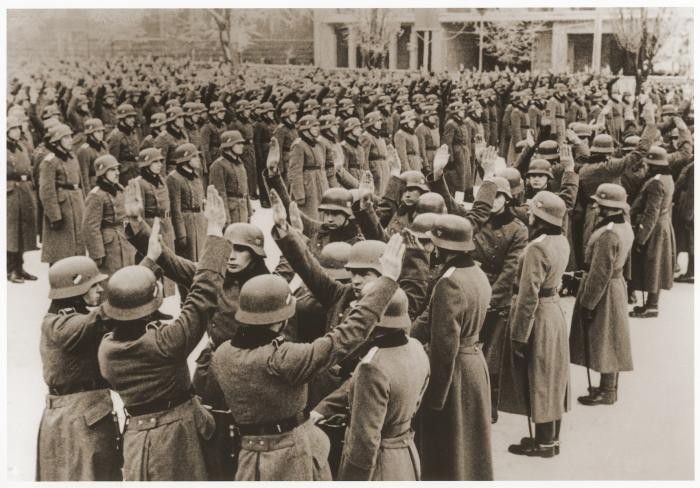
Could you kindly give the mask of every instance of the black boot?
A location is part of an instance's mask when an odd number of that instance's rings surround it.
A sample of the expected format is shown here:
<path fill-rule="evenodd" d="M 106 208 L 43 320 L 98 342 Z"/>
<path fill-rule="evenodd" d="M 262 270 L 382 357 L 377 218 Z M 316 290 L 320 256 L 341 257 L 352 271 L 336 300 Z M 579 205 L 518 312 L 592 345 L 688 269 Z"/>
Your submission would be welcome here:
<path fill-rule="evenodd" d="M 17 258 L 19 253 L 11 252 L 7 252 L 7 259 L 8 281 L 18 284 L 24 283 L 24 279 L 23 279 L 21 274 L 18 270 L 18 262 Z"/>
<path fill-rule="evenodd" d="M 19 272 L 21 276 L 24 280 L 35 281 L 37 280 L 37 277 L 27 272 L 23 267 L 23 258 L 22 253 L 18 253 L 17 256 L 17 271 Z"/>
<path fill-rule="evenodd" d="M 635 307 L 629 314 L 630 317 L 637 318 L 651 318 L 658 317 L 658 308 L 659 292 L 654 293 L 650 292 L 649 291 L 647 300 L 643 307 Z"/>
<path fill-rule="evenodd" d="M 499 390 L 498 386 L 491 383 L 491 423 L 494 424 L 498 421 L 498 406 Z"/>
<path fill-rule="evenodd" d="M 601 378 L 600 387 L 593 393 L 578 398 L 579 403 L 589 406 L 604 405 L 611 405 L 615 403 L 617 399 L 617 373 L 601 373 Z"/>
<path fill-rule="evenodd" d="M 555 422 L 547 422 L 545 423 L 536 423 L 535 428 L 536 432 L 535 439 L 529 438 L 524 438 L 520 444 L 513 444 L 508 447 L 508 452 L 518 455 L 524 455 L 532 457 L 537 457 L 550 458 L 556 456 L 555 427 Z"/>

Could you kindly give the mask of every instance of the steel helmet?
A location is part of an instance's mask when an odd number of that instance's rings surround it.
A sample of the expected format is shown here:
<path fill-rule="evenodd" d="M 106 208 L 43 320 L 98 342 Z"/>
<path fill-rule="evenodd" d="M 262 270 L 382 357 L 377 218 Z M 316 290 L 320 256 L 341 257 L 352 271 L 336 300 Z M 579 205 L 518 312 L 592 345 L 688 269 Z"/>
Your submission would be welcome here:
<path fill-rule="evenodd" d="M 132 104 L 125 104 L 118 105 L 116 112 L 117 119 L 120 120 L 129 116 L 136 116 L 137 114 Z"/>
<path fill-rule="evenodd" d="M 337 242 L 332 242 L 324 246 L 318 258 L 319 264 L 323 267 L 327 274 L 336 280 L 350 279 L 351 274 L 345 267 L 348 261 L 352 245 L 343 241 Z"/>
<path fill-rule="evenodd" d="M 103 281 L 108 278 L 108 275 L 100 273 L 97 266 L 93 260 L 86 256 L 73 256 L 61 259 L 52 265 L 49 270 L 49 279 L 50 289 L 48 297 L 51 299 L 61 299 L 83 295 L 96 283 Z"/>
<path fill-rule="evenodd" d="M 377 104 L 376 107 L 379 108 L 391 105 L 391 98 L 387 95 L 381 95 Z"/>
<path fill-rule="evenodd" d="M 232 131 L 228 131 L 224 132 L 221 136 L 221 141 L 220 148 L 222 149 L 227 148 L 239 143 L 243 144 L 247 143 L 239 131 L 234 130 Z"/>
<path fill-rule="evenodd" d="M 325 130 L 329 129 L 333 126 L 338 124 L 338 120 L 335 116 L 328 114 L 324 115 L 323 115 L 319 118 L 320 128 L 321 130 Z"/>
<path fill-rule="evenodd" d="M 437 115 L 437 105 L 433 104 L 424 104 L 422 107 L 423 114 L 427 117 L 433 115 Z"/>
<path fill-rule="evenodd" d="M 671 104 L 666 104 L 662 106 L 661 115 L 664 116 L 668 115 L 669 116 L 673 116 L 677 115 L 677 110 L 675 106 Z"/>
<path fill-rule="evenodd" d="M 196 103 L 194 102 L 186 102 L 182 107 L 186 113 L 187 117 L 195 114 L 198 113 L 198 107 Z"/>
<path fill-rule="evenodd" d="M 45 130 L 44 139 L 50 139 L 51 131 L 52 128 L 55 127 L 61 123 L 55 118 L 51 118 L 43 121 L 43 125 Z"/>
<path fill-rule="evenodd" d="M 296 114 L 297 110 L 297 106 L 295 103 L 291 101 L 286 101 L 288 102 L 283 103 L 281 107 L 280 116 L 283 117 L 287 117 L 293 114 Z"/>
<path fill-rule="evenodd" d="M 324 98 L 322 101 L 322 107 L 325 109 L 337 108 L 337 104 L 335 99 L 330 97 L 328 98 Z"/>
<path fill-rule="evenodd" d="M 383 121 L 383 117 L 381 113 L 377 111 L 373 111 L 365 115 L 364 123 L 364 127 L 368 127 L 373 125 L 374 123 L 378 122 Z"/>
<path fill-rule="evenodd" d="M 320 105 L 316 99 L 311 98 L 305 101 L 303 107 L 303 113 L 306 114 L 310 114 L 313 110 L 321 108 L 320 107 Z"/>
<path fill-rule="evenodd" d="M 95 174 L 97 178 L 103 175 L 109 170 L 115 168 L 119 169 L 119 163 L 115 157 L 110 154 L 100 156 L 95 159 L 94 163 Z"/>
<path fill-rule="evenodd" d="M 73 134 L 72 130 L 65 124 L 59 123 L 52 127 L 49 132 L 49 140 L 51 143 L 55 143 L 61 140 L 65 136 Z"/>
<path fill-rule="evenodd" d="M 417 188 L 425 192 L 429 191 L 424 175 L 420 171 L 410 170 L 404 172 L 400 174 L 400 178 L 405 182 L 406 189 L 413 188 Z"/>
<path fill-rule="evenodd" d="M 201 102 L 196 102 L 196 113 L 199 114 L 203 114 L 207 113 L 207 109 L 205 104 Z"/>
<path fill-rule="evenodd" d="M 352 117 L 347 119 L 344 123 L 345 127 L 345 131 L 349 133 L 350 132 L 356 128 L 361 126 L 360 120 L 356 117 Z"/>
<path fill-rule="evenodd" d="M 400 122 L 401 124 L 405 124 L 412 120 L 416 120 L 416 113 L 412 110 L 407 110 L 403 112 L 402 112 L 400 116 Z"/>
<path fill-rule="evenodd" d="M 147 317 L 154 313 L 161 306 L 163 299 L 162 288 L 158 282 L 154 273 L 148 267 L 137 265 L 131 265 L 117 270 L 107 282 L 107 299 L 103 304 L 103 311 L 106 316 L 116 321 L 131 321 Z"/>
<path fill-rule="evenodd" d="M 649 165 L 660 166 L 668 166 L 668 154 L 666 150 L 660 146 L 652 146 L 649 150 L 643 161 Z"/>
<path fill-rule="evenodd" d="M 20 122 L 22 123 L 28 120 L 26 111 L 23 106 L 18 105 L 14 105 L 9 109 L 7 114 L 8 118 L 11 116 L 19 118 Z"/>
<path fill-rule="evenodd" d="M 572 122 L 574 123 L 569 124 L 569 128 L 574 131 L 575 134 L 580 137 L 590 137 L 592 133 L 592 130 L 589 124 L 577 122 Z"/>
<path fill-rule="evenodd" d="M 533 159 L 530 163 L 526 176 L 535 175 L 545 175 L 549 177 L 549 178 L 553 178 L 553 176 L 551 168 L 551 164 L 547 160 L 543 159 Z"/>
<path fill-rule="evenodd" d="M 622 150 L 626 153 L 630 152 L 636 148 L 638 146 L 641 139 L 640 136 L 629 136 L 624 139 Z"/>
<path fill-rule="evenodd" d="M 591 153 L 612 154 L 614 151 L 614 141 L 611 135 L 605 134 L 596 135 L 591 146 L 590 151 Z"/>
<path fill-rule="evenodd" d="M 195 145 L 191 143 L 186 143 L 180 145 L 175 149 L 173 157 L 177 164 L 186 163 L 190 161 L 195 157 L 199 156 L 199 153 Z"/>
<path fill-rule="evenodd" d="M 339 109 L 342 111 L 346 111 L 349 109 L 354 107 L 354 105 L 351 99 L 347 98 L 344 98 L 340 100 L 339 105 Z"/>
<path fill-rule="evenodd" d="M 170 99 L 165 102 L 165 108 L 167 113 L 167 110 L 173 107 L 180 106 L 180 103 L 178 99 Z"/>
<path fill-rule="evenodd" d="M 437 218 L 440 214 L 430 212 L 418 213 L 409 225 L 407 230 L 419 239 L 424 239 L 429 238 L 428 232 L 430 231 Z"/>
<path fill-rule="evenodd" d="M 154 113 L 151 117 L 151 119 L 150 126 L 156 128 L 162 127 L 166 122 L 167 118 L 166 114 L 162 112 L 157 112 L 159 113 Z"/>
<path fill-rule="evenodd" d="M 511 167 L 507 167 L 497 173 L 496 175 L 505 178 L 509 182 L 511 193 L 511 195 L 517 195 L 524 190 L 524 186 L 523 181 L 520 172 L 515 168 Z"/>
<path fill-rule="evenodd" d="M 299 131 L 308 130 L 315 126 L 320 126 L 318 119 L 316 117 L 309 115 L 305 115 L 298 120 L 297 126 Z"/>
<path fill-rule="evenodd" d="M 217 113 L 224 112 L 226 112 L 226 110 L 223 103 L 219 101 L 215 101 L 210 104 L 209 109 L 209 114 L 213 115 Z"/>
<path fill-rule="evenodd" d="M 456 215 L 448 214 L 442 214 L 437 217 L 431 229 L 427 234 L 435 246 L 442 249 L 465 252 L 473 250 L 475 247 L 473 241 L 473 229 L 472 225 L 468 219 Z"/>
<path fill-rule="evenodd" d="M 166 112 L 167 119 L 166 120 L 167 122 L 171 122 L 177 119 L 177 118 L 184 117 L 184 113 L 182 108 L 179 106 L 172 106 L 167 109 Z"/>
<path fill-rule="evenodd" d="M 270 102 L 264 102 L 260 104 L 259 109 L 260 113 L 268 113 L 273 112 L 273 114 L 275 110 L 273 104 Z"/>
<path fill-rule="evenodd" d="M 496 185 L 497 189 L 497 194 L 501 193 L 507 196 L 509 199 L 512 198 L 511 187 L 509 181 L 505 178 L 501 176 L 494 176 L 492 180 Z"/>
<path fill-rule="evenodd" d="M 446 207 L 444 199 L 439 193 L 429 191 L 420 195 L 416 204 L 416 214 L 427 213 L 434 213 L 439 214 L 446 213 Z"/>
<path fill-rule="evenodd" d="M 550 140 L 545 140 L 538 145 L 537 152 L 537 157 L 543 159 L 548 160 L 554 160 L 559 159 L 559 145 L 556 141 Z"/>
<path fill-rule="evenodd" d="M 409 306 L 407 295 L 401 288 L 397 288 L 390 300 L 377 326 L 387 328 L 408 330 L 411 326 L 411 320 L 408 314 Z M 374 282 L 370 282 L 362 291 L 362 295 L 367 293 L 371 293 L 375 286 Z"/>
<path fill-rule="evenodd" d="M 141 168 L 148 166 L 154 162 L 159 161 L 164 161 L 164 157 L 159 149 L 155 148 L 147 148 L 139 152 L 138 158 L 138 167 Z"/>
<path fill-rule="evenodd" d="M 240 223 L 234 223 L 227 226 L 224 233 L 224 238 L 233 244 L 250 248 L 254 253 L 262 257 L 266 257 L 264 249 L 264 236 L 262 231 L 256 226 L 252 224 L 239 222 Z"/>
<path fill-rule="evenodd" d="M 544 221 L 556 226 L 561 227 L 563 223 L 563 219 L 566 213 L 566 206 L 563 200 L 555 194 L 549 191 L 544 190 L 538 192 L 530 201 L 530 208 L 533 214 Z"/>
<path fill-rule="evenodd" d="M 42 120 L 48 119 L 52 117 L 59 117 L 61 114 L 59 109 L 57 105 L 53 104 L 51 104 L 43 108 L 41 116 Z"/>
<path fill-rule="evenodd" d="M 250 108 L 250 103 L 246 100 L 242 99 L 240 100 L 239 100 L 235 103 L 234 108 L 236 112 L 241 112 Z"/>
<path fill-rule="evenodd" d="M 351 193 L 347 189 L 340 187 L 333 187 L 335 188 L 330 188 L 323 193 L 318 210 L 322 211 L 337 212 L 343 213 L 349 217 L 352 215 L 352 208 L 353 198 Z"/>
<path fill-rule="evenodd" d="M 603 183 L 598 186 L 595 194 L 591 197 L 599 206 L 613 208 L 618 208 L 626 210 L 630 208 L 627 202 L 627 194 L 625 188 L 620 185 L 612 183 Z"/>
<path fill-rule="evenodd" d="M 85 121 L 84 128 L 84 134 L 91 134 L 95 132 L 100 130 L 104 131 L 104 126 L 102 121 L 98 118 L 90 118 Z"/>
<path fill-rule="evenodd" d="M 448 105 L 448 112 L 455 114 L 460 115 L 464 112 L 464 105 L 460 102 L 456 101 L 458 102 L 453 102 Z"/>
<path fill-rule="evenodd" d="M 386 245 L 384 242 L 373 240 L 358 241 L 352 245 L 348 258 L 348 261 L 345 267 L 349 270 L 356 269 L 370 269 L 375 271 L 380 274 L 382 273 L 382 267 L 379 260 L 385 251 Z"/>
<path fill-rule="evenodd" d="M 284 321 L 294 316 L 295 312 L 296 299 L 292 294 L 286 281 L 278 275 L 265 274 L 256 276 L 250 279 L 242 286 L 239 299 L 239 307 L 235 315 L 235 319 L 242 324 L 249 325 L 273 325 Z"/>

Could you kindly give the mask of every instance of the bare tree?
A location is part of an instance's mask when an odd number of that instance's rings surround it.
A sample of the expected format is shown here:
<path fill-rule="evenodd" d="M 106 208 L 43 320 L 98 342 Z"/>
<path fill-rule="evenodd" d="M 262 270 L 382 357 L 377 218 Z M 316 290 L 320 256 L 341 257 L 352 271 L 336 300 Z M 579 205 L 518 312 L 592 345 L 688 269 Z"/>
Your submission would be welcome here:
<path fill-rule="evenodd" d="M 635 89 L 636 95 L 641 92 L 643 84 L 652 72 L 654 59 L 663 44 L 669 36 L 671 31 L 670 26 L 671 22 L 670 13 L 666 8 L 657 9 L 654 16 L 649 16 L 649 8 L 618 8 L 618 17 L 614 24 L 614 34 L 619 46 L 630 55 L 635 71 L 635 78 L 636 84 Z"/>
<path fill-rule="evenodd" d="M 499 63 L 510 67 L 529 68 L 531 61 L 533 47 L 537 33 L 542 27 L 542 23 L 521 21 L 510 21 L 506 22 L 484 22 L 483 49 L 491 56 L 497 58 Z"/>
<path fill-rule="evenodd" d="M 391 9 L 374 9 L 358 9 L 357 21 L 350 27 L 355 35 L 360 49 L 361 57 L 360 65 L 367 67 L 384 67 L 385 60 L 388 56 L 388 48 L 392 37 L 400 34 L 401 28 L 400 22 L 396 21 Z"/>

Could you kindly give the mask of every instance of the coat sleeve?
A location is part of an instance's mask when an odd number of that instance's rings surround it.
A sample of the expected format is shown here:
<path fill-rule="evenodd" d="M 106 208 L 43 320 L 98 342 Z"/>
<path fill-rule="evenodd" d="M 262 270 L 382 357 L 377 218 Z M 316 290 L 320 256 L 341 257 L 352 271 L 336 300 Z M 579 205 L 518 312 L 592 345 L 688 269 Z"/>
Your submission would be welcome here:
<path fill-rule="evenodd" d="M 81 314 L 77 313 L 64 316 L 56 314 L 51 332 L 52 340 L 64 350 L 68 352 L 76 352 L 87 342 L 95 341 L 97 333 L 103 331 L 102 327 L 98 327 L 101 307 L 98 307 L 86 314 Z"/>
<path fill-rule="evenodd" d="M 54 158 L 47 158 L 40 163 L 39 194 L 41 202 L 44 208 L 44 214 L 50 222 L 56 222 L 63 218 L 58 200 L 58 191 L 56 187 L 56 166 Z"/>
<path fill-rule="evenodd" d="M 660 212 L 665 192 L 662 183 L 658 180 L 652 180 L 647 186 L 645 191 L 646 195 L 645 204 L 637 221 L 638 225 L 635 231 L 635 241 L 642 245 L 646 244 L 657 222 Z"/>
<path fill-rule="evenodd" d="M 303 168 L 305 156 L 304 153 L 304 149 L 298 142 L 291 147 L 288 170 L 289 189 L 291 197 L 300 205 L 305 204 L 305 196 Z"/>
<path fill-rule="evenodd" d="M 389 238 L 384 228 L 379 221 L 373 205 L 369 205 L 366 209 L 360 209 L 358 205 L 353 205 L 353 213 L 357 223 L 365 239 L 378 240 L 384 242 L 388 242 Z"/>
<path fill-rule="evenodd" d="M 629 168 L 635 168 L 642 160 L 647 153 L 657 132 L 655 125 L 649 125 L 645 127 L 638 144 L 630 153 L 621 158 L 610 158 L 606 163 L 606 169 L 612 176 L 619 177 Z"/>
<path fill-rule="evenodd" d="M 427 252 L 416 249 L 407 249 L 405 252 L 401 273 L 399 277 L 399 285 L 406 294 L 408 299 L 408 314 L 410 319 L 413 320 L 421 314 L 425 309 L 429 298 L 430 290 L 430 270 L 429 255 Z"/>
<path fill-rule="evenodd" d="M 218 293 L 223 283 L 223 271 L 231 250 L 231 244 L 221 237 L 208 236 L 206 242 L 203 255 L 199 263 L 195 277 L 179 316 L 174 322 L 157 329 L 155 342 L 158 352 L 165 357 L 181 359 L 186 359 L 199 342 L 204 332 L 210 310 L 216 306 Z"/>
<path fill-rule="evenodd" d="M 338 478 L 347 481 L 370 481 L 380 447 L 383 426 L 387 411 L 390 393 L 390 382 L 387 377 L 377 366 L 362 360 L 355 371 L 351 421 L 343 452 L 344 459 Z"/>
<path fill-rule="evenodd" d="M 510 115 L 511 119 L 511 141 L 514 146 L 519 142 L 525 139 L 525 134 L 523 134 L 521 129 L 522 117 L 524 116 L 520 110 L 513 110 Z M 554 125 L 554 122 L 551 123 Z"/>
<path fill-rule="evenodd" d="M 516 278 L 518 259 L 527 245 L 528 241 L 528 233 L 527 228 L 523 225 L 518 225 L 517 229 L 514 233 L 504 260 L 502 268 L 496 280 L 492 285 L 492 293 L 490 307 L 495 309 L 510 307 L 511 291 Z"/>
<path fill-rule="evenodd" d="M 575 206 L 578 193 L 579 183 L 579 175 L 574 171 L 565 171 L 562 173 L 561 188 L 558 195 L 564 202 L 568 211 L 571 211 Z"/>
<path fill-rule="evenodd" d="M 327 419 L 335 415 L 346 415 L 349 411 L 348 394 L 354 387 L 354 377 L 352 376 L 333 392 L 327 396 L 315 407 L 313 409 Z"/>
<path fill-rule="evenodd" d="M 454 154 L 453 147 L 454 143 L 456 126 L 452 123 L 446 123 L 443 134 L 441 144 L 447 145 L 449 153 L 449 162 L 454 162 Z"/>
<path fill-rule="evenodd" d="M 208 123 L 202 127 L 201 134 L 201 147 L 202 157 L 204 164 L 205 168 L 209 168 L 212 162 L 211 157 L 211 153 L 210 149 L 211 145 L 211 127 Z"/>
<path fill-rule="evenodd" d="M 398 155 L 401 162 L 401 172 L 406 171 L 411 168 L 408 163 L 408 160 L 406 144 L 406 138 L 397 132 L 394 136 L 394 144 Z"/>
<path fill-rule="evenodd" d="M 82 233 L 88 254 L 94 261 L 105 257 L 105 252 L 101 229 L 102 220 L 104 207 L 102 198 L 97 194 L 91 191 L 88 195 L 85 203 L 85 207 L 82 224 Z"/>
<path fill-rule="evenodd" d="M 170 201 L 171 213 L 171 219 L 175 236 L 175 239 L 187 238 L 186 229 L 182 212 L 181 201 L 181 186 L 174 177 L 168 176 L 166 179 Z"/>
<path fill-rule="evenodd" d="M 343 167 L 336 173 L 336 178 L 342 187 L 349 189 L 359 188 L 359 181 L 350 173 Z"/>
<path fill-rule="evenodd" d="M 227 200 L 227 194 L 226 190 L 227 186 L 227 175 L 222 164 L 220 162 L 211 165 L 209 180 L 210 184 L 214 186 L 223 200 L 226 216 L 226 222 L 227 224 L 231 223 L 231 217 Z"/>
<path fill-rule="evenodd" d="M 603 296 L 609 284 L 613 271 L 613 267 L 616 257 L 619 252 L 619 240 L 616 234 L 611 230 L 605 230 L 595 241 L 591 260 L 590 269 L 588 273 L 583 288 L 579 290 L 577 298 L 580 306 L 589 310 L 594 310 Z"/>
<path fill-rule="evenodd" d="M 445 202 L 448 213 L 467 218 L 467 210 L 455 200 L 451 193 L 450 193 L 443 174 L 439 179 L 435 179 L 433 174 L 429 174 L 427 178 L 429 188 L 433 192 L 440 194 Z"/>
<path fill-rule="evenodd" d="M 420 130 L 416 130 L 416 134 L 418 142 L 418 152 L 421 159 L 423 163 L 423 172 L 431 172 L 432 161 L 428 161 L 426 146 L 426 139 L 429 135 L 429 133 L 426 137 L 426 132 L 421 128 Z"/>
<path fill-rule="evenodd" d="M 89 172 L 90 160 L 88 151 L 80 150 L 76 153 L 76 158 L 78 161 L 80 168 L 81 186 L 86 198 L 90 190 Z"/>
<path fill-rule="evenodd" d="M 442 410 L 444 406 L 452 381 L 452 376 L 460 342 L 461 325 L 459 316 L 461 311 L 460 305 L 464 300 L 464 293 L 458 284 L 449 278 L 442 277 L 437 283 L 433 291 L 430 306 L 430 367 L 431 375 L 424 399 L 426 406 L 435 410 Z"/>
<path fill-rule="evenodd" d="M 379 204 L 375 210 L 379 218 L 381 224 L 385 227 L 389 222 L 398 209 L 402 195 L 405 189 L 405 183 L 399 176 L 391 176 L 388 183 L 384 194 Z"/>
<path fill-rule="evenodd" d="M 467 212 L 466 216 L 471 222 L 476 232 L 490 217 L 493 206 L 493 202 L 497 194 L 497 185 L 491 181 L 484 181 L 480 187 L 471 209 Z"/>
<path fill-rule="evenodd" d="M 511 330 L 511 340 L 528 343 L 534 322 L 534 314 L 539 302 L 539 293 L 546 276 L 549 265 L 543 250 L 539 245 L 534 244 L 525 250 L 521 274 L 518 287 L 519 291 L 515 303 L 515 309 L 512 313 Z"/>
<path fill-rule="evenodd" d="M 683 129 L 681 132 L 679 129 L 679 147 L 678 151 L 672 153 L 668 156 L 669 166 L 671 169 L 673 175 L 678 175 L 687 164 L 693 161 L 693 145 L 691 133 L 688 129 Z"/>
<path fill-rule="evenodd" d="M 109 153 L 113 156 L 119 161 L 121 161 L 120 156 L 121 138 L 118 132 L 112 133 L 112 137 L 109 137 L 107 141 L 108 149 Z"/>
<path fill-rule="evenodd" d="M 365 295 L 349 311 L 344 321 L 330 332 L 309 344 L 293 343 L 284 343 L 277 346 L 274 353 L 268 359 L 267 367 L 270 374 L 280 377 L 290 384 L 299 385 L 306 383 L 320 370 L 326 369 L 348 355 L 367 338 L 372 330 L 383 314 L 391 298 L 398 287 L 397 282 L 385 277 L 381 277 L 376 282 L 377 286 L 373 289 L 373 293 Z"/>

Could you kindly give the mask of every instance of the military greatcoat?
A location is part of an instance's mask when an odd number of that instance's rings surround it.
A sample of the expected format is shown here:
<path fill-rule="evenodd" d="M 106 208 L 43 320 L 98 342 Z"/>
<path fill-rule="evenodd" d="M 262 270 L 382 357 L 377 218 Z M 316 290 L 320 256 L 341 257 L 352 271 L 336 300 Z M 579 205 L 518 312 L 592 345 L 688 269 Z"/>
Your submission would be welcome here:
<path fill-rule="evenodd" d="M 37 202 L 35 194 L 31 163 L 27 149 L 18 143 L 13 151 L 8 148 L 7 155 L 6 191 L 7 219 L 7 252 L 24 252 L 36 249 Z"/>
<path fill-rule="evenodd" d="M 289 162 L 288 175 L 291 196 L 297 203 L 301 211 L 313 219 L 319 219 L 318 205 L 319 207 L 322 195 L 328 188 L 328 183 L 325 172 L 325 152 L 323 147 L 319 142 L 299 138 L 291 145 Z"/>
<path fill-rule="evenodd" d="M 232 158 L 227 154 L 223 154 L 212 163 L 209 170 L 209 182 L 216 187 L 225 204 L 227 218 L 226 220 L 227 224 L 242 222 L 247 224 L 252 216 L 252 209 L 249 197 L 248 175 L 243 160 L 238 157 Z"/>

